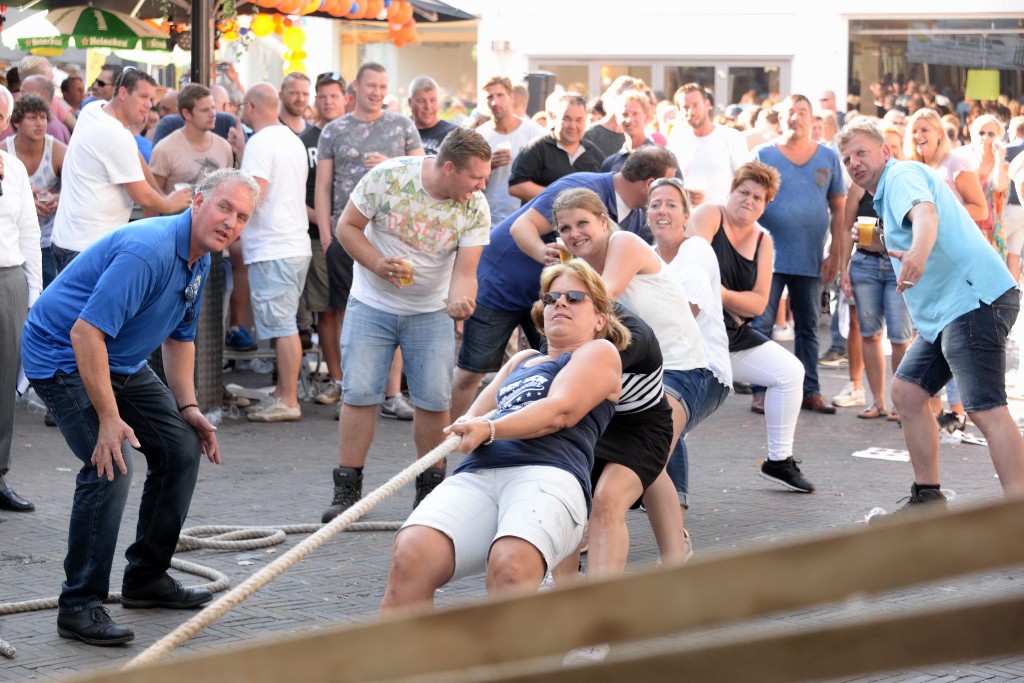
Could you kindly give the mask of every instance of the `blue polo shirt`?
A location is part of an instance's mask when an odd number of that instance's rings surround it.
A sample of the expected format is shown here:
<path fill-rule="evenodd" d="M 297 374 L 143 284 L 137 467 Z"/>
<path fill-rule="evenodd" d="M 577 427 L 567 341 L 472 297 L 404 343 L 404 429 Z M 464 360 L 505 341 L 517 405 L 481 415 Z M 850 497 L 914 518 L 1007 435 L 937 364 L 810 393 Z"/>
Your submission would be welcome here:
<path fill-rule="evenodd" d="M 551 207 L 559 193 L 570 188 L 587 187 L 600 196 L 608 211 L 611 219 L 619 222 L 621 227 L 635 232 L 644 223 L 643 210 L 630 211 L 627 222 L 620 222 L 617 216 L 617 202 L 612 173 L 598 173 L 582 172 L 568 175 L 554 182 L 543 191 L 493 228 L 490 233 L 490 241 L 483 251 L 478 269 L 479 286 L 477 300 L 488 308 L 505 311 L 527 311 L 539 297 L 539 279 L 543 266 L 520 250 L 510 233 L 511 226 L 521 215 L 534 208 L 548 220 L 552 221 Z M 558 235 L 553 231 L 542 237 L 547 244 L 554 241 Z"/>
<path fill-rule="evenodd" d="M 990 303 L 1016 285 L 1005 265 L 961 204 L 952 193 L 944 179 L 923 163 L 890 161 L 886 163 L 874 197 L 874 207 L 882 222 L 886 246 L 888 250 L 907 251 L 912 243 L 912 224 L 907 214 L 918 202 L 934 203 L 939 222 L 935 244 L 926 261 L 924 274 L 916 285 L 904 291 L 903 295 L 918 332 L 926 341 L 933 343 L 947 325 L 964 314 Z M 893 257 L 892 263 L 896 273 L 900 272 L 900 262 Z"/>
<path fill-rule="evenodd" d="M 191 231 L 191 209 L 179 215 L 141 220 L 109 233 L 76 257 L 43 293 L 29 312 L 22 334 L 22 358 L 26 376 L 32 379 L 48 379 L 58 372 L 73 373 L 78 371 L 70 336 L 71 327 L 81 318 L 105 333 L 110 372 L 123 375 L 134 374 L 146 364 L 146 358 L 168 337 L 182 342 L 194 340 L 199 313 L 199 304 L 209 269 L 210 257 L 204 254 L 190 269 L 188 261 Z M 190 298 L 193 290 L 195 314 L 189 323 L 184 322 L 187 308 L 186 289 Z"/>

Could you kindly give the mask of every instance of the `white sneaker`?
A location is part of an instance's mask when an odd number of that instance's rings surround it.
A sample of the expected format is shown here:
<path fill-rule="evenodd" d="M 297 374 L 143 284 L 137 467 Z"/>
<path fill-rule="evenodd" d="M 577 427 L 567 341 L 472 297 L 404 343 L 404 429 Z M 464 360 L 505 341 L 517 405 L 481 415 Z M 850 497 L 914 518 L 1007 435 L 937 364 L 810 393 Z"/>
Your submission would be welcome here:
<path fill-rule="evenodd" d="M 563 666 L 573 666 L 604 661 L 609 653 L 610 649 L 609 644 L 600 644 L 576 649 L 569 652 L 563 659 Z"/>
<path fill-rule="evenodd" d="M 314 397 L 314 401 L 319 404 L 333 405 L 339 402 L 342 397 L 342 390 L 340 381 L 336 381 L 332 380 L 325 386 L 323 390 Z"/>
<path fill-rule="evenodd" d="M 273 422 L 296 421 L 301 419 L 301 410 L 298 406 L 292 407 L 287 406 L 279 399 L 275 397 L 271 397 L 262 401 L 256 406 L 254 410 L 247 412 L 246 416 L 249 421 L 264 422 Z"/>
<path fill-rule="evenodd" d="M 852 380 L 844 386 L 841 392 L 832 399 L 832 405 L 839 407 L 849 407 L 862 406 L 866 404 L 865 392 L 862 388 L 855 388 Z"/>
<path fill-rule="evenodd" d="M 788 326 L 781 327 L 777 325 L 773 325 L 773 328 L 771 338 L 775 341 L 790 341 L 794 340 L 795 335 L 792 327 L 787 325 Z"/>
<path fill-rule="evenodd" d="M 402 393 L 388 398 L 381 404 L 380 413 L 382 417 L 405 421 L 409 421 L 413 420 L 415 414 L 414 409 Z"/>

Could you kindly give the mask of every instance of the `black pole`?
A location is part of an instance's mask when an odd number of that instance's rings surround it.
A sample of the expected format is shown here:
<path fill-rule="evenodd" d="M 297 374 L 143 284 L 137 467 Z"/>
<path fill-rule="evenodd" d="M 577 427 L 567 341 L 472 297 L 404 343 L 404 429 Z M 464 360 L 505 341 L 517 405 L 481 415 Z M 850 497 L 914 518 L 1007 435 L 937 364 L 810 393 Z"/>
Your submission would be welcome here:
<path fill-rule="evenodd" d="M 223 296 L 225 287 L 222 256 L 218 253 L 212 253 L 210 276 L 205 286 L 196 339 L 196 387 L 201 410 L 205 413 L 222 406 L 224 328 L 223 323 Z M 214 27 L 214 0 L 196 0 L 192 5 L 191 81 L 210 86 L 210 67 L 213 55 Z"/>

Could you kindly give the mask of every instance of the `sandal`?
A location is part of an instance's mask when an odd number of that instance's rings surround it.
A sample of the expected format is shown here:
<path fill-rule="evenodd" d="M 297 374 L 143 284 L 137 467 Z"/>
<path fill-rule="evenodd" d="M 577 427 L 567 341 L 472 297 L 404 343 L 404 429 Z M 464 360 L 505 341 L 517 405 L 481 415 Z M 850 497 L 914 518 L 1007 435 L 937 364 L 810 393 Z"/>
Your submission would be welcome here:
<path fill-rule="evenodd" d="M 861 419 L 878 419 L 876 418 L 886 417 L 887 412 L 883 406 L 879 406 L 877 403 L 873 403 L 867 408 L 857 414 L 857 417 Z"/>
<path fill-rule="evenodd" d="M 894 408 L 889 411 L 888 415 L 887 420 L 891 422 L 900 422 L 900 417 L 897 410 Z"/>

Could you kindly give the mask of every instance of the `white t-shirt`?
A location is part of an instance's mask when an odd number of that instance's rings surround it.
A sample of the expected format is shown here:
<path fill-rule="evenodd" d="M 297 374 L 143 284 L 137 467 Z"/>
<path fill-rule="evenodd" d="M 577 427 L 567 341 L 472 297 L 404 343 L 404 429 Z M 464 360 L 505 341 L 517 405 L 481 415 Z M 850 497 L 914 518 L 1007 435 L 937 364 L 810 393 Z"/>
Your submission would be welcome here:
<path fill-rule="evenodd" d="M 268 182 L 267 189 L 241 236 L 245 264 L 311 255 L 311 244 L 308 234 L 308 221 L 305 202 L 306 182 L 308 167 L 305 147 L 298 137 L 286 126 L 278 124 L 267 126 L 251 137 L 247 144 L 240 169 Z"/>
<path fill-rule="evenodd" d="M 0 268 L 22 266 L 28 286 L 28 306 L 32 306 L 42 290 L 42 275 L 39 225 L 34 202 L 34 197 L 26 167 L 15 155 L 0 151 L 5 173 L 0 183 L 3 193 L 0 202 Z M 6 300 L 5 305 L 13 306 L 15 302 Z"/>
<path fill-rule="evenodd" d="M 397 315 L 408 315 L 432 312 L 444 309 L 458 249 L 489 244 L 490 217 L 487 203 L 482 192 L 475 192 L 467 204 L 463 204 L 453 199 L 435 200 L 423 189 L 422 176 L 424 157 L 399 157 L 378 165 L 360 180 L 350 197 L 351 204 L 370 220 L 365 229 L 366 238 L 385 257 L 401 256 L 413 264 L 413 284 L 398 289 L 389 281 L 380 278 L 357 262 L 355 263 L 351 293 L 359 301 L 381 311 Z"/>
<path fill-rule="evenodd" d="M 80 252 L 111 231 L 127 223 L 134 205 L 123 184 L 145 180 L 134 136 L 117 119 L 101 110 L 107 102 L 100 100 L 91 103 L 82 109 L 66 153 L 62 173 L 62 188 L 53 227 L 52 244 L 67 250 Z"/>
<path fill-rule="evenodd" d="M 508 185 L 512 167 L 522 147 L 536 137 L 545 133 L 540 127 L 528 120 L 521 120 L 520 124 L 513 132 L 506 134 L 498 133 L 495 129 L 494 122 L 490 121 L 478 127 L 477 132 L 484 137 L 493 151 L 504 143 L 511 144 L 510 164 L 492 170 L 484 194 L 489 205 L 492 224 L 496 225 L 520 208 L 522 201 L 508 193 Z"/>
<path fill-rule="evenodd" d="M 711 133 L 702 137 L 697 137 L 689 126 L 675 126 L 667 142 L 667 148 L 675 154 L 678 160 L 685 184 L 703 185 L 706 189 L 704 203 L 725 204 L 736 169 L 751 159 L 745 138 L 739 131 L 724 126 L 716 125 Z"/>
<path fill-rule="evenodd" d="M 728 339 L 724 323 L 721 290 L 721 279 L 719 265 L 716 254 L 708 242 L 703 237 L 690 237 L 681 244 L 676 256 L 667 267 L 682 285 L 690 302 L 700 308 L 695 320 L 700 330 L 708 366 L 717 380 L 731 390 L 733 381 Z"/>

